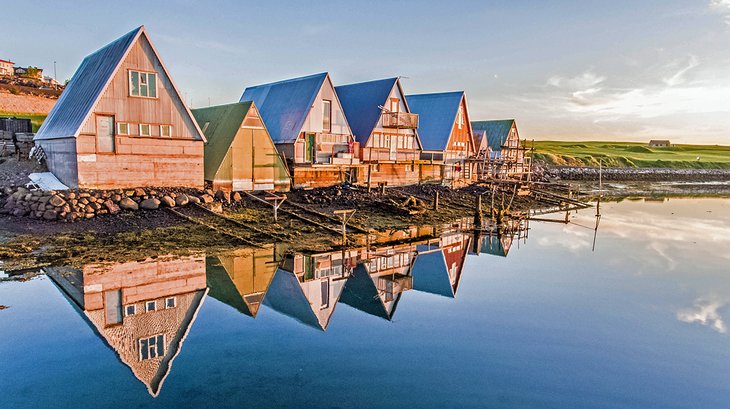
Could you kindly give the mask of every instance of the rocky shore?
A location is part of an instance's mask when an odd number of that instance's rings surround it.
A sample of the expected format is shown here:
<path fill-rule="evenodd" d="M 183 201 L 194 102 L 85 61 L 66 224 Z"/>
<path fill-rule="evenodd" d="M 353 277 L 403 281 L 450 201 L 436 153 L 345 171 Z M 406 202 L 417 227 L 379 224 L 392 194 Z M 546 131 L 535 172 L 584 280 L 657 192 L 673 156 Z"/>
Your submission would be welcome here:
<path fill-rule="evenodd" d="M 545 166 L 541 169 L 542 178 L 548 180 L 561 180 L 598 181 L 600 172 L 604 181 L 645 181 L 649 182 L 672 181 L 694 181 L 698 182 L 715 181 L 730 181 L 730 170 L 722 169 L 686 169 L 664 168 L 605 168 L 601 169 L 594 167 L 575 167 Z"/>

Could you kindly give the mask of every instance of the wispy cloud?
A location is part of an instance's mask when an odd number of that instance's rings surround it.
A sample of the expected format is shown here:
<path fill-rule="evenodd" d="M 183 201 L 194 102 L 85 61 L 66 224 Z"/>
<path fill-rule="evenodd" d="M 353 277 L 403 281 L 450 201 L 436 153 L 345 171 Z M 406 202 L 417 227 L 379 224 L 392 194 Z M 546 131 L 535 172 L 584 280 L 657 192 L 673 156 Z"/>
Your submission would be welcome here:
<path fill-rule="evenodd" d="M 670 86 L 674 86 L 682 84 L 685 82 L 685 74 L 689 71 L 696 67 L 700 64 L 698 57 L 690 54 L 687 64 L 677 71 L 674 74 L 667 78 L 664 78 L 663 81 L 666 85 Z"/>
<path fill-rule="evenodd" d="M 716 12 L 720 13 L 724 15 L 725 23 L 730 26 L 730 0 L 710 0 L 710 9 Z"/>
<path fill-rule="evenodd" d="M 698 323 L 702 325 L 707 326 L 718 332 L 723 334 L 727 332 L 727 326 L 719 312 L 728 302 L 729 300 L 714 296 L 700 298 L 696 300 L 693 307 L 679 311 L 677 314 L 677 319 L 683 322 L 690 323 Z"/>

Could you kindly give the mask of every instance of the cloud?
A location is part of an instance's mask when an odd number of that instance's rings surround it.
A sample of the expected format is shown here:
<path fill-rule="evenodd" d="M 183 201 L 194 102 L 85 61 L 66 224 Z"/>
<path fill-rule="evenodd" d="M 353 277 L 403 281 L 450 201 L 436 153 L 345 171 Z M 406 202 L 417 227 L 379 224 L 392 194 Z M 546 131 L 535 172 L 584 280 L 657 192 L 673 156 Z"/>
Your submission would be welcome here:
<path fill-rule="evenodd" d="M 554 76 L 548 79 L 548 85 L 555 87 L 569 89 L 575 91 L 579 91 L 590 88 L 593 88 L 606 80 L 606 77 L 595 74 L 592 70 L 588 70 L 579 75 L 571 78 L 559 76 Z"/>
<path fill-rule="evenodd" d="M 730 0 L 710 0 L 710 9 L 716 12 L 724 15 L 724 20 L 726 24 L 730 26 Z"/>
<path fill-rule="evenodd" d="M 677 319 L 683 322 L 690 323 L 700 323 L 701 325 L 708 326 L 718 332 L 723 334 L 727 332 L 727 326 L 719 312 L 719 310 L 727 304 L 728 300 L 713 296 L 708 297 L 703 297 L 696 300 L 693 307 L 679 311 L 677 314 Z"/>
<path fill-rule="evenodd" d="M 685 82 L 684 76 L 686 73 L 699 65 L 699 60 L 695 55 L 690 55 L 689 60 L 686 66 L 680 69 L 675 73 L 671 77 L 663 79 L 664 83 L 669 86 L 674 86 L 679 85 Z"/>

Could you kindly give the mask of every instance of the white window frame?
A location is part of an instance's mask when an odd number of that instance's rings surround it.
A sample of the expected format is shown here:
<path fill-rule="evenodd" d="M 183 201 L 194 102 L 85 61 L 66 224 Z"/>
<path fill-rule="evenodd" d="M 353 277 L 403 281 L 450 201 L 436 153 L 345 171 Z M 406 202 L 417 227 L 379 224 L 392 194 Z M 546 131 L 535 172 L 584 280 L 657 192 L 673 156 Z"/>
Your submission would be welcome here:
<path fill-rule="evenodd" d="M 159 128 L 160 133 L 160 137 L 169 138 L 173 137 L 172 136 L 172 125 L 160 125 Z M 168 131 L 166 136 L 164 132 L 163 133 L 163 129 L 165 129 L 166 127 Z"/>
<path fill-rule="evenodd" d="M 146 301 L 145 304 L 145 312 L 148 312 L 157 311 L 157 301 L 155 300 L 151 300 L 153 301 Z M 151 305 L 155 306 L 151 309 L 150 310 L 150 305 Z"/>
<path fill-rule="evenodd" d="M 463 108 L 461 105 L 458 110 L 457 118 L 458 128 L 458 129 L 462 129 L 464 122 L 464 115 Z"/>
<path fill-rule="evenodd" d="M 139 135 L 142 136 L 151 136 L 151 129 L 152 129 L 150 124 L 139 124 Z M 144 134 L 142 130 L 144 126 L 146 126 L 148 130 L 146 134 L 145 133 Z"/>
<path fill-rule="evenodd" d="M 166 334 L 157 334 L 152 336 L 140 338 L 138 340 L 138 346 L 139 360 L 141 361 L 158 358 L 164 356 L 166 347 Z M 142 354 L 142 342 L 146 340 L 147 342 L 147 358 L 144 358 Z M 162 337 L 162 355 L 157 354 L 158 337 Z M 154 348 L 150 348 L 150 343 L 148 342 L 154 338 L 155 342 Z"/>
<path fill-rule="evenodd" d="M 126 122 L 117 122 L 117 135 L 123 135 L 127 136 L 130 135 L 130 124 Z M 123 124 L 124 125 L 126 126 L 126 132 L 122 132 L 121 128 Z"/>
<path fill-rule="evenodd" d="M 165 299 L 165 309 L 175 308 L 177 305 L 176 297 L 169 297 Z M 172 302 L 172 306 L 169 306 L 167 302 L 171 300 Z"/>
<path fill-rule="evenodd" d="M 154 99 L 158 99 L 158 90 L 159 76 L 157 72 L 153 72 L 134 70 L 128 70 L 128 81 L 129 93 L 128 91 L 129 97 Z M 138 73 L 138 95 L 133 94 L 132 77 L 133 73 Z M 150 96 L 149 78 L 150 74 L 155 76 L 154 96 Z M 144 82 L 147 89 L 147 96 L 142 95 L 141 88 L 142 90 L 143 76 L 144 78 Z"/>
<path fill-rule="evenodd" d="M 132 304 L 124 306 L 124 316 L 129 316 L 136 315 L 137 313 L 137 309 L 135 304 Z M 131 307 L 132 311 L 130 314 L 129 310 Z"/>

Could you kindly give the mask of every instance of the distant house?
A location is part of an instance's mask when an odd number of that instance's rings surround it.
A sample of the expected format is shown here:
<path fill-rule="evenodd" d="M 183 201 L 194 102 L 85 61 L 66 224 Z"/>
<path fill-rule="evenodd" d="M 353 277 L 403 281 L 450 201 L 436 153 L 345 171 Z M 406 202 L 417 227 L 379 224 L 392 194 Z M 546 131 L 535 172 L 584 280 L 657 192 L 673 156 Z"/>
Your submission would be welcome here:
<path fill-rule="evenodd" d="M 360 157 L 363 163 L 367 164 L 360 182 L 393 185 L 397 186 L 413 184 L 419 182 L 419 163 L 421 146 L 416 130 L 418 126 L 418 115 L 411 113 L 402 88 L 399 77 L 345 85 L 335 88 L 354 136 L 360 147 Z"/>
<path fill-rule="evenodd" d="M 414 95 L 405 96 L 412 112 L 419 115 L 419 126 L 417 131 L 423 147 L 421 158 L 432 163 L 430 177 L 442 180 L 447 183 L 464 183 L 473 179 L 473 171 L 470 161 L 474 155 L 475 151 L 466 98 L 464 91 Z"/>
<path fill-rule="evenodd" d="M 29 66 L 27 67 L 14 67 L 14 75 L 19 77 L 23 77 L 33 79 L 43 80 L 43 69 L 36 67 Z"/>
<path fill-rule="evenodd" d="M 670 141 L 668 140 L 650 140 L 649 145 L 649 147 L 670 147 L 671 145 Z"/>
<path fill-rule="evenodd" d="M 515 119 L 505 120 L 475 121 L 470 124 L 475 133 L 475 142 L 479 147 L 477 154 L 477 174 L 483 179 L 523 178 L 529 171 L 529 164 L 524 154 L 516 124 Z"/>
<path fill-rule="evenodd" d="M 285 165 L 276 148 L 253 102 L 249 101 L 191 110 L 203 132 L 207 140 L 204 150 L 204 168 L 205 180 L 211 183 L 214 190 L 221 189 L 229 191 L 288 191 L 290 186 L 290 178 Z"/>
<path fill-rule="evenodd" d="M 46 154 L 48 168 L 58 179 L 69 187 L 94 188 L 100 189 L 151 186 L 203 187 L 203 146 L 205 139 L 148 36 L 147 32 L 142 25 L 85 58 L 37 133 L 34 140 Z"/>
<path fill-rule="evenodd" d="M 288 163 L 294 186 L 298 188 L 328 186 L 346 182 L 355 182 L 359 167 L 358 148 L 328 72 L 245 88 L 240 101 L 254 101 L 269 132 L 279 152 Z"/>
<path fill-rule="evenodd" d="M 187 335 L 207 295 L 205 259 L 201 257 L 188 257 L 179 259 L 150 259 L 138 262 L 88 265 L 80 269 L 68 268 L 46 268 L 48 275 L 69 299 L 79 307 L 78 311 L 93 330 L 116 354 L 118 359 L 131 370 L 132 374 L 145 385 L 152 396 L 158 396 Z"/>
<path fill-rule="evenodd" d="M 13 76 L 14 74 L 14 62 L 8 60 L 4 60 L 0 59 L 0 76 Z"/>

